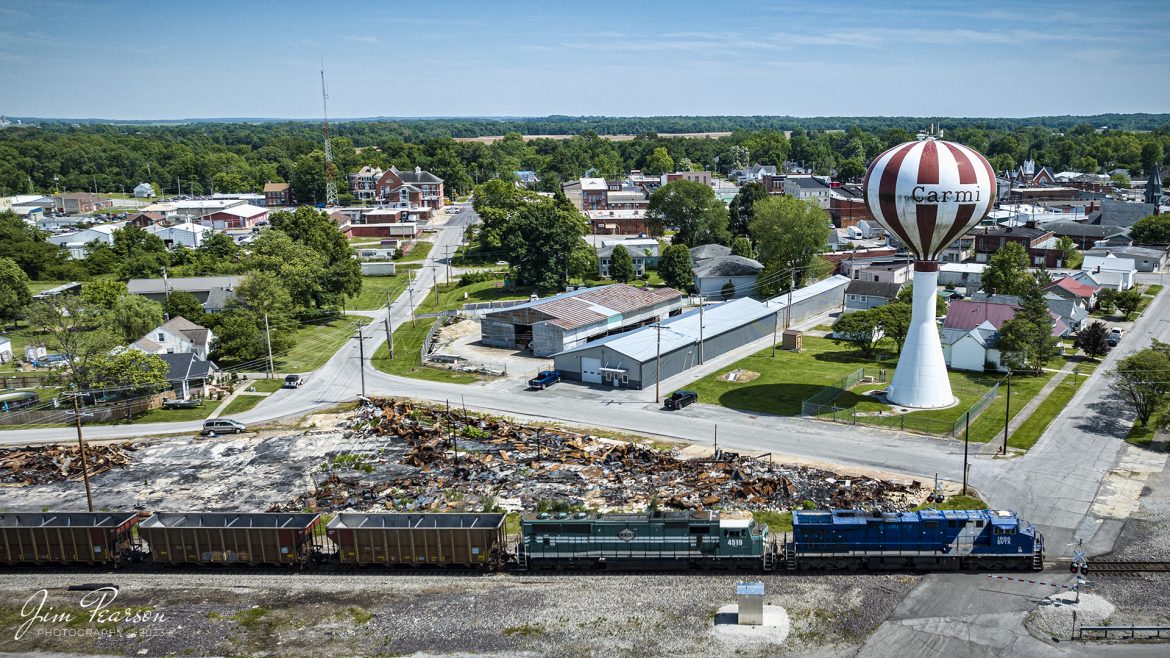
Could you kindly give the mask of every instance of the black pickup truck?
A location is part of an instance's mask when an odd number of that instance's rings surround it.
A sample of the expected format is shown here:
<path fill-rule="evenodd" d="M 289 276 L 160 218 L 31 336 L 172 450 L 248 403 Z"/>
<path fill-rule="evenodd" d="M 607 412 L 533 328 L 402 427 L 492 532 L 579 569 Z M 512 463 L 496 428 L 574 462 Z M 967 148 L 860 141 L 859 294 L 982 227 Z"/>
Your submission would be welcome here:
<path fill-rule="evenodd" d="M 673 410 L 678 410 L 683 408 L 688 405 L 697 401 L 698 397 L 697 393 L 690 391 L 681 390 L 673 392 L 665 401 L 664 405 L 666 409 Z"/>

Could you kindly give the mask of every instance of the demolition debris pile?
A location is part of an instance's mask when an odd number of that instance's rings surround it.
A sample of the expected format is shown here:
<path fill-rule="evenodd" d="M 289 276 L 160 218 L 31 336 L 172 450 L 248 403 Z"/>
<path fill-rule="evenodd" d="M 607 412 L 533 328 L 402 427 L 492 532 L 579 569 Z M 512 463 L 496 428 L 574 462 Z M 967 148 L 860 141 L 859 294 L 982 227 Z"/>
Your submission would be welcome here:
<path fill-rule="evenodd" d="M 384 440 L 389 436 L 392 449 L 379 450 L 377 474 L 374 478 L 344 477 L 335 472 L 315 484 L 315 490 L 269 511 L 369 509 L 379 506 L 402 511 L 484 510 L 496 507 L 512 510 L 531 510 L 555 507 L 598 509 L 602 511 L 644 509 L 651 504 L 678 509 L 791 509 L 805 506 L 907 509 L 918 502 L 922 488 L 919 482 L 905 484 L 870 478 L 851 480 L 827 470 L 775 463 L 763 459 L 723 451 L 713 458 L 686 458 L 674 449 L 665 451 L 635 443 L 600 438 L 559 429 L 539 427 L 388 400 L 361 409 L 348 425 L 355 439 Z"/>
<path fill-rule="evenodd" d="M 83 474 L 79 447 L 41 446 L 24 448 L 0 449 L 0 483 L 26 485 L 36 485 L 83 479 Z M 121 444 L 87 445 L 86 452 L 89 474 L 91 478 L 112 468 L 126 466 L 130 461 L 129 452 L 136 450 L 132 443 L 126 442 Z"/>

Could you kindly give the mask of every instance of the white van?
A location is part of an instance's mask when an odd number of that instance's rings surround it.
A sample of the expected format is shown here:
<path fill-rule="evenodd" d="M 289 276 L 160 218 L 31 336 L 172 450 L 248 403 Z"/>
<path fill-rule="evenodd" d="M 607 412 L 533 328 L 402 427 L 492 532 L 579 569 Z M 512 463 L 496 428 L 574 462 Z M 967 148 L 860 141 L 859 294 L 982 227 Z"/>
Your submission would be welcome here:
<path fill-rule="evenodd" d="M 207 420 L 203 423 L 202 435 L 217 434 L 242 433 L 247 430 L 246 425 L 237 421 L 223 418 Z"/>

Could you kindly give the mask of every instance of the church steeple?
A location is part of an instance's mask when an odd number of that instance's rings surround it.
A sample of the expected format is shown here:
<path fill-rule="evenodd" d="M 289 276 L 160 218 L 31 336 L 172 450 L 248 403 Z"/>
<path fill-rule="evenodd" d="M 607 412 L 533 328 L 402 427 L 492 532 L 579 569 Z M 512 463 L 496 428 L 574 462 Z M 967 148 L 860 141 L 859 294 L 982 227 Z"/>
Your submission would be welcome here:
<path fill-rule="evenodd" d="M 1144 202 L 1151 204 L 1159 204 L 1163 193 L 1162 183 L 1159 171 L 1159 164 L 1155 164 L 1152 171 L 1149 176 L 1145 189 Z"/>

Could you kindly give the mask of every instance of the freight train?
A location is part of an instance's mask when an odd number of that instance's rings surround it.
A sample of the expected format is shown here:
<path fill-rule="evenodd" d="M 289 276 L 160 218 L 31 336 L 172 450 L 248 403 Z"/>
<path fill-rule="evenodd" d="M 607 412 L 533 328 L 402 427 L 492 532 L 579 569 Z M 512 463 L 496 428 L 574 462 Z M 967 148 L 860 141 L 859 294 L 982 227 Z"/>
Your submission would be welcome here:
<path fill-rule="evenodd" d="M 304 568 L 364 566 L 499 569 L 705 570 L 802 571 L 822 569 L 987 570 L 1038 570 L 1043 567 L 1044 543 L 1042 534 L 1011 511 L 965 511 L 865 512 L 859 510 L 794 511 L 792 532 L 779 537 L 746 512 L 546 513 L 523 515 L 518 545 L 509 547 L 504 514 L 422 513 L 340 513 L 325 523 L 321 515 L 312 513 L 14 513 L 0 514 L 0 565 L 47 565 L 88 564 L 116 567 L 132 563 L 273 565 Z"/>

